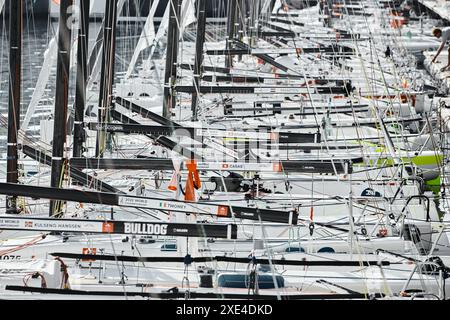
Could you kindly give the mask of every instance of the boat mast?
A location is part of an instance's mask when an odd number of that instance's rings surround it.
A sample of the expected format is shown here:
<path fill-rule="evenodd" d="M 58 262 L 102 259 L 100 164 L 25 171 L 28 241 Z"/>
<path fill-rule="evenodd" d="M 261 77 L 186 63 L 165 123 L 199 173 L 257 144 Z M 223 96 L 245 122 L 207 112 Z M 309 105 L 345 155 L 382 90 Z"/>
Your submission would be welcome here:
<path fill-rule="evenodd" d="M 10 52 L 9 60 L 10 64 L 9 99 L 8 120 L 7 165 L 7 183 L 18 183 L 18 132 L 20 124 L 21 77 L 22 59 L 21 61 L 22 43 L 22 16 L 23 4 L 22 0 L 10 0 L 9 30 Z M 17 213 L 17 197 L 13 196 L 6 199 L 6 213 Z"/>
<path fill-rule="evenodd" d="M 52 160 L 51 187 L 61 187 L 63 178 L 63 166 L 65 161 L 64 157 L 64 147 L 66 140 L 67 130 L 68 96 L 71 41 L 71 32 L 69 24 L 70 13 L 68 12 L 69 7 L 73 5 L 73 0 L 62 0 L 60 3 L 60 13 L 58 37 L 58 51 L 57 64 L 56 87 L 54 115 L 53 145 L 52 154 Z M 50 201 L 50 216 L 59 216 L 61 213 L 61 202 L 57 201 Z"/>
<path fill-rule="evenodd" d="M 163 115 L 164 118 L 170 119 L 171 113 L 175 106 L 174 87 L 176 82 L 177 70 L 178 47 L 179 39 L 179 34 L 178 21 L 180 21 L 180 9 L 181 7 L 180 0 L 169 0 L 170 10 L 169 18 L 168 35 L 166 59 L 164 86 Z"/>
<path fill-rule="evenodd" d="M 88 73 L 87 58 L 88 60 L 89 20 L 89 14 L 90 0 L 80 0 L 80 25 L 78 33 L 77 67 L 76 86 L 75 107 L 73 153 L 73 157 L 81 157 L 83 145 L 85 138 L 83 130 L 84 117 L 84 113 L 86 101 L 86 89 Z"/>
<path fill-rule="evenodd" d="M 196 47 L 196 52 L 194 70 L 194 89 L 199 88 L 201 79 L 203 58 L 203 48 L 205 40 L 206 8 L 206 0 L 199 0 L 197 8 L 197 24 Z M 192 102 L 191 106 L 192 114 L 193 121 L 197 121 L 197 111 L 198 97 L 197 92 L 195 89 L 192 95 Z"/>
<path fill-rule="evenodd" d="M 227 50 L 231 50 L 232 44 L 231 44 L 234 38 L 235 38 L 236 29 L 235 22 L 236 24 L 237 6 L 237 0 L 231 0 L 227 3 L 229 3 L 228 11 L 227 28 L 227 33 L 226 48 Z M 233 65 L 232 60 L 233 62 L 233 55 L 229 54 L 225 59 L 225 67 L 230 69 Z"/>
<path fill-rule="evenodd" d="M 117 16 L 117 0 L 112 0 L 110 1 L 106 1 L 105 14 L 105 21 L 103 33 L 104 37 L 103 46 L 101 75 L 99 101 L 98 112 L 98 123 L 104 123 L 108 122 L 109 114 L 109 110 L 112 103 L 112 93 L 114 77 L 115 48 Z M 106 132 L 100 129 L 97 133 L 96 153 L 96 157 L 102 157 L 105 150 L 106 142 Z"/>
<path fill-rule="evenodd" d="M 258 22 L 260 17 L 261 9 L 261 4 L 260 0 L 252 0 L 250 7 L 249 36 L 249 43 L 251 47 L 255 46 L 257 42 L 258 28 Z"/>
<path fill-rule="evenodd" d="M 105 20 L 105 15 L 102 20 L 102 24 L 97 33 L 96 39 L 91 49 L 89 58 L 88 63 L 89 74 L 87 83 L 87 87 L 90 88 L 93 86 L 94 82 L 100 82 L 98 74 L 101 73 L 98 71 L 101 61 L 101 52 L 102 54 L 104 36 Z M 117 12 L 121 13 L 124 6 L 126 0 L 118 0 L 117 8 Z M 93 7 L 94 2 L 91 1 L 91 7 Z"/>

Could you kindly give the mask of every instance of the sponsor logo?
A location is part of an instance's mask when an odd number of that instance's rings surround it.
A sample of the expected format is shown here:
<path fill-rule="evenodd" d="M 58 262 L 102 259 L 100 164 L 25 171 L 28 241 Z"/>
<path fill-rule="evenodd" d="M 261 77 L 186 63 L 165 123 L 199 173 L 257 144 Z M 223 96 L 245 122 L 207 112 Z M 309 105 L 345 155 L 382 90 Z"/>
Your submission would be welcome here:
<path fill-rule="evenodd" d="M 253 217 L 256 215 L 254 213 L 248 212 L 241 212 L 240 215 L 242 216 L 246 216 Z"/>
<path fill-rule="evenodd" d="M 112 130 L 123 130 L 123 126 L 119 125 L 107 125 L 107 129 Z"/>
<path fill-rule="evenodd" d="M 92 255 L 96 254 L 96 248 L 83 248 L 82 250 L 82 254 L 85 255 Z"/>
<path fill-rule="evenodd" d="M 119 205 L 140 206 L 147 206 L 148 204 L 148 203 L 147 199 L 143 198 L 137 198 L 125 197 L 121 197 L 119 201 Z"/>
<path fill-rule="evenodd" d="M 19 222 L 19 220 L 3 219 L 1 219 L 0 222 L 6 224 L 18 224 Z"/>
<path fill-rule="evenodd" d="M 96 248 L 83 248 L 82 250 L 82 254 L 85 255 L 96 255 Z M 91 259 L 81 259 L 81 261 L 86 262 L 92 262 L 96 260 Z"/>
<path fill-rule="evenodd" d="M 83 229 L 81 224 L 80 223 L 60 222 L 34 222 L 34 228 L 45 229 L 64 229 L 77 230 L 81 230 Z"/>
<path fill-rule="evenodd" d="M 159 207 L 161 208 L 175 210 L 186 210 L 187 207 L 186 206 L 184 203 L 176 203 L 166 202 L 162 201 L 161 203 L 160 201 Z"/>
<path fill-rule="evenodd" d="M 361 196 L 374 197 L 380 197 L 382 196 L 380 192 L 373 190 L 375 189 L 370 188 L 366 188 L 366 189 L 362 191 Z"/>
<path fill-rule="evenodd" d="M 167 224 L 162 224 L 140 223 L 124 223 L 124 233 L 127 234 L 137 234 L 158 235 L 166 235 L 168 226 Z"/>
<path fill-rule="evenodd" d="M 105 233 L 113 233 L 114 231 L 114 223 L 109 222 L 106 222 L 102 223 L 102 232 Z"/>
<path fill-rule="evenodd" d="M 210 163 L 202 162 L 198 162 L 197 164 L 197 168 L 200 169 L 206 169 L 210 167 L 209 164 Z"/>
<path fill-rule="evenodd" d="M 185 229 L 175 228 L 172 230 L 176 233 L 181 233 L 186 234 L 188 233 L 188 229 Z"/>
<path fill-rule="evenodd" d="M 119 125 L 107 125 L 97 124 L 94 126 L 94 130 L 106 130 L 117 131 L 117 130 L 121 131 L 123 130 L 123 126 Z"/>
<path fill-rule="evenodd" d="M 244 165 L 242 164 L 226 163 L 223 163 L 222 165 L 222 169 L 243 169 L 244 167 Z"/>
<path fill-rule="evenodd" d="M 223 217 L 227 217 L 228 215 L 228 207 L 224 206 L 220 206 L 218 207 L 217 216 Z"/>
<path fill-rule="evenodd" d="M 33 222 L 31 221 L 25 221 L 25 228 L 32 228 L 33 226 Z"/>
<path fill-rule="evenodd" d="M 276 163 L 273 163 L 273 171 L 276 172 L 281 172 L 282 170 L 282 166 L 280 162 Z"/>

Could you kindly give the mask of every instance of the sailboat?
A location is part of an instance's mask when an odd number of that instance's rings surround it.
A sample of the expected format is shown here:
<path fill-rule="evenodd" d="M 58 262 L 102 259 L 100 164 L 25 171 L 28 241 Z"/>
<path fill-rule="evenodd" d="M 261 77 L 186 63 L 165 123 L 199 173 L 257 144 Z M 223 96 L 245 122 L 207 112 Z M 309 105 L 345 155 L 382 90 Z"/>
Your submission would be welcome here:
<path fill-rule="evenodd" d="M 357 1 L 352 5 L 332 1 L 299 8 L 282 1 L 256 1 L 255 7 L 242 0 L 227 0 L 225 20 L 207 19 L 206 0 L 170 0 L 167 4 L 153 1 L 126 71 L 116 76 L 118 22 L 126 0 L 104 1 L 102 26 L 93 45 L 89 41 L 89 22 L 101 4 L 96 1 L 80 1 L 79 29 L 68 29 L 68 8 L 74 1 L 60 0 L 59 7 L 58 37 L 51 39 L 28 111 L 20 124 L 20 73 L 11 73 L 8 130 L 7 182 L 0 184 L 0 194 L 6 196 L 7 214 L 0 216 L 0 262 L 8 271 L 0 281 L 4 299 L 441 299 L 446 299 L 450 252 L 448 225 L 443 192 L 432 187 L 445 185 L 445 140 L 436 129 L 436 106 L 420 80 L 424 72 L 411 67 L 422 38 L 423 21 L 409 21 L 407 38 L 400 35 L 400 26 L 392 21 L 391 12 L 377 3 Z M 39 139 L 28 136 L 30 120 L 35 116 L 56 58 L 56 88 L 51 121 L 43 122 Z M 22 11 L 21 0 L 10 6 L 10 71 L 21 69 L 21 35 Z M 69 98 L 71 73 L 75 73 L 75 96 L 72 102 Z M 40 169 L 18 167 L 23 157 Z M 155 24 L 158 9 L 166 4 L 159 25 Z"/>

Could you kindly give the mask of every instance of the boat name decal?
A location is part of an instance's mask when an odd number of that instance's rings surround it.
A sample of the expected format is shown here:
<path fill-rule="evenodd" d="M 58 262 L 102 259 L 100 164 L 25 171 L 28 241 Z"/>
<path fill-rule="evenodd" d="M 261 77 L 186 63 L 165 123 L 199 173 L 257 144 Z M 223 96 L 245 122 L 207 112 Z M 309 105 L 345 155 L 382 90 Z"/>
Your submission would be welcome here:
<path fill-rule="evenodd" d="M 141 223 L 124 223 L 124 233 L 129 234 L 138 234 L 159 235 L 166 235 L 168 226 L 167 224 L 163 224 Z"/>

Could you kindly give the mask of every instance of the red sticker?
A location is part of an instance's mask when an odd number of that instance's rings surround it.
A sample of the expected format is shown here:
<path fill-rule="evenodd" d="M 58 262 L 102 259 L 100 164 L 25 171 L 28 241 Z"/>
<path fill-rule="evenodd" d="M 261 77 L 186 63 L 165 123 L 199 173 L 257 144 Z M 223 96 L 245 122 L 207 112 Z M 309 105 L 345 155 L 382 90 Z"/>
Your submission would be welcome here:
<path fill-rule="evenodd" d="M 114 224 L 110 222 L 106 222 L 102 224 L 102 232 L 105 233 L 110 233 L 114 232 Z"/>
<path fill-rule="evenodd" d="M 219 206 L 218 209 L 217 216 L 226 217 L 228 216 L 228 207 L 224 206 Z"/>

